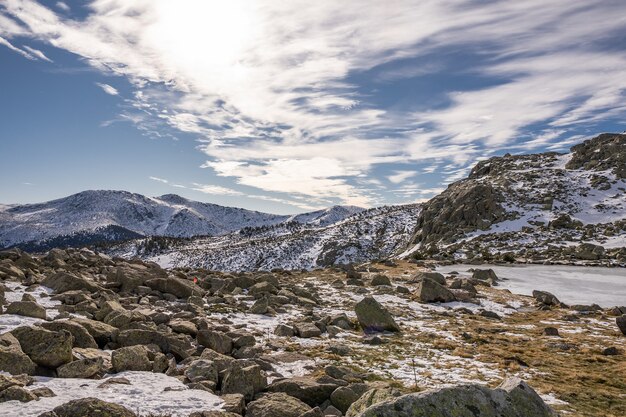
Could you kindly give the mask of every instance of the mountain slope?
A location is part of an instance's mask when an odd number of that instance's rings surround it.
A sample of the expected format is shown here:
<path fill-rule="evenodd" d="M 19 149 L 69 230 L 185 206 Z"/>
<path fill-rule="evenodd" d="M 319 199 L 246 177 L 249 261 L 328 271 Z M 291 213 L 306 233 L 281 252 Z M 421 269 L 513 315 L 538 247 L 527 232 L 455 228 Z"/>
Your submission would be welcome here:
<path fill-rule="evenodd" d="M 387 258 L 406 247 L 421 209 L 419 204 L 382 207 L 361 211 L 328 226 L 319 226 L 315 220 L 307 224 L 299 223 L 295 219 L 272 226 L 248 228 L 222 236 L 187 239 L 169 239 L 149 238 L 98 248 L 110 254 L 130 258 L 135 257 L 155 261 L 163 266 L 202 267 L 213 270 L 230 271 L 270 270 L 275 268 L 294 269 L 310 269 L 322 266 L 344 264 Z"/>
<path fill-rule="evenodd" d="M 597 256 L 587 253 L 594 250 L 589 245 L 604 245 L 616 259 L 626 259 L 621 248 L 626 246 L 626 134 L 604 134 L 573 147 L 568 154 L 550 153 L 497 157 L 478 163 L 466 179 L 453 183 L 443 192 L 425 204 L 412 239 L 413 244 L 403 255 L 407 256 L 486 260 L 504 253 L 533 260 L 548 259 L 598 259 L 605 255 L 601 248 L 595 249 L 603 255 Z"/>
<path fill-rule="evenodd" d="M 204 235 L 219 235 L 248 227 L 270 226 L 289 220 L 291 216 L 271 214 L 192 201 L 173 194 L 153 198 L 123 191 L 85 191 L 68 197 L 43 203 L 0 207 L 0 247 L 19 246 L 33 251 L 59 246 L 78 246 L 99 241 L 111 241 L 148 236 L 189 237 Z M 351 207 L 339 207 L 302 215 L 302 222 L 326 222 L 330 218 L 341 220 L 359 209 Z"/>

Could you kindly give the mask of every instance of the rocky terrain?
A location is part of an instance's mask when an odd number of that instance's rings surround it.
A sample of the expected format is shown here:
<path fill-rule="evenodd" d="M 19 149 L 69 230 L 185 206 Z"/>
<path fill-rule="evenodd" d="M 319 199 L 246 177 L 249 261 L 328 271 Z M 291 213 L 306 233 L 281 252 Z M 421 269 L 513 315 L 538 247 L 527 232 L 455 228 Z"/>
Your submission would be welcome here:
<path fill-rule="evenodd" d="M 15 250 L 0 252 L 0 371 L 0 415 L 57 417 L 83 415 L 120 416 L 302 417 L 321 416 L 513 416 L 622 416 L 626 414 L 625 386 L 626 307 L 601 308 L 593 305 L 565 305 L 550 293 L 537 291 L 529 298 L 498 289 L 499 278 L 492 270 L 476 269 L 467 279 L 453 272 L 445 276 L 432 271 L 429 265 L 403 262 L 367 263 L 353 267 L 290 271 L 224 273 L 195 268 L 163 269 L 153 262 L 115 258 L 85 250 L 54 250 L 39 256 Z"/>
<path fill-rule="evenodd" d="M 550 153 L 496 157 L 478 163 L 466 179 L 453 183 L 442 193 L 424 204 L 410 248 L 402 255 L 422 258 L 482 263 L 496 260 L 514 262 L 558 262 L 624 266 L 626 262 L 626 134 L 603 134 L 571 148 L 571 152 L 566 154 Z"/>
<path fill-rule="evenodd" d="M 163 266 L 200 267 L 207 269 L 223 271 L 234 271 L 271 270 L 275 268 L 294 270 L 341 264 L 346 264 L 390 257 L 406 248 L 421 209 L 420 204 L 380 207 L 359 212 L 339 221 L 326 225 L 291 221 L 272 226 L 243 229 L 223 236 L 189 239 L 173 239 L 151 238 L 135 240 L 118 244 L 96 246 L 97 250 L 129 259 L 136 257 L 156 262 Z"/>

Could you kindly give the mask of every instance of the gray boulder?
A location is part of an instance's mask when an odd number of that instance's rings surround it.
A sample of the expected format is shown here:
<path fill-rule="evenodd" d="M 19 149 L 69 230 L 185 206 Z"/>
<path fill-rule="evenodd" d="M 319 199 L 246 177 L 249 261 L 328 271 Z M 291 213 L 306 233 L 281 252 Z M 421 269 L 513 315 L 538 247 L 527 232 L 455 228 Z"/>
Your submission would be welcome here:
<path fill-rule="evenodd" d="M 538 303 L 548 306 L 557 306 L 561 304 L 557 297 L 550 293 L 545 291 L 533 290 L 532 295 Z"/>
<path fill-rule="evenodd" d="M 474 269 L 472 276 L 475 280 L 483 281 L 495 286 L 499 280 L 494 270 L 492 269 Z"/>
<path fill-rule="evenodd" d="M 397 325 L 392 316 L 382 305 L 371 296 L 367 296 L 357 303 L 355 307 L 357 318 L 362 328 L 366 332 L 377 332 L 386 331 L 397 332 L 401 331 L 399 326 Z"/>
<path fill-rule="evenodd" d="M 94 292 L 104 291 L 103 288 L 96 284 L 96 283 L 85 278 L 70 274 L 66 272 L 59 272 L 48 276 L 42 281 L 42 285 L 53 289 L 58 293 L 75 290 L 82 290 L 93 293 Z"/>
<path fill-rule="evenodd" d="M 35 302 L 31 301 L 17 301 L 9 304 L 6 309 L 5 314 L 12 314 L 36 318 L 44 320 L 46 319 L 46 311 L 44 307 Z"/>
<path fill-rule="evenodd" d="M 299 417 L 303 414 L 308 412 L 312 409 L 308 405 L 301 401 L 284 393 L 269 393 L 256 400 L 249 403 L 246 410 L 246 417 Z"/>
<path fill-rule="evenodd" d="M 199 344 L 215 351 L 222 354 L 230 354 L 233 348 L 233 340 L 227 335 L 223 333 L 215 331 L 209 330 L 200 330 L 197 335 L 197 340 Z"/>
<path fill-rule="evenodd" d="M 19 342 L 22 349 L 30 358 L 34 362 L 39 365 L 48 368 L 56 368 L 73 360 L 72 350 L 73 342 L 73 337 L 70 332 L 64 330 L 56 331 L 50 331 L 40 327 L 34 326 L 15 328 L 11 333 Z"/>
<path fill-rule="evenodd" d="M 320 383 L 309 377 L 293 377 L 276 381 L 268 387 L 268 391 L 273 392 L 281 392 L 296 398 L 302 401 L 312 407 L 318 406 L 329 400 L 332 393 L 338 386 L 334 384 L 330 384 Z"/>
<path fill-rule="evenodd" d="M 211 381 L 217 383 L 218 381 L 218 368 L 216 364 L 212 361 L 204 359 L 200 359 L 193 361 L 185 371 L 184 374 L 192 383 L 196 382 L 205 381 Z"/>
<path fill-rule="evenodd" d="M 19 342 L 11 333 L 6 333 L 1 335 L 0 336 L 0 371 L 8 372 L 13 375 L 20 375 L 22 374 L 33 375 L 36 369 L 36 365 L 22 350 Z"/>
<path fill-rule="evenodd" d="M 179 298 L 187 298 L 193 295 L 204 296 L 205 292 L 202 288 L 190 281 L 175 277 L 170 277 L 166 278 L 158 278 L 146 280 L 145 285 L 155 290 L 165 293 L 173 294 L 175 296 Z"/>
<path fill-rule="evenodd" d="M 152 371 L 153 367 L 150 361 L 149 354 L 149 350 L 146 346 L 138 345 L 132 345 L 134 346 L 123 347 L 112 352 L 111 360 L 114 372 L 133 371 Z"/>
<path fill-rule="evenodd" d="M 105 417 L 138 417 L 135 413 L 120 405 L 100 400 L 96 398 L 89 397 L 70 401 L 53 409 L 52 414 L 48 414 L 46 415 L 57 417 L 73 417 L 82 416 Z"/>
<path fill-rule="evenodd" d="M 267 377 L 263 374 L 259 365 L 255 365 L 244 367 L 240 363 L 234 362 L 224 377 L 222 384 L 222 394 L 243 394 L 247 402 L 253 399 L 255 394 L 261 391 L 267 387 Z"/>
<path fill-rule="evenodd" d="M 626 314 L 625 314 L 616 318 L 616 323 L 619 329 L 622 333 L 624 335 L 626 335 Z"/>
<path fill-rule="evenodd" d="M 418 285 L 416 291 L 416 295 L 419 301 L 424 303 L 437 302 L 448 302 L 455 301 L 456 299 L 455 295 L 448 289 L 442 285 L 428 278 L 424 278 Z"/>
<path fill-rule="evenodd" d="M 364 383 L 354 383 L 347 386 L 341 386 L 334 390 L 330 397 L 332 405 L 345 414 L 352 404 L 358 400 L 363 394 L 368 391 L 368 386 Z"/>
<path fill-rule="evenodd" d="M 417 272 L 413 277 L 410 282 L 416 283 L 417 282 L 421 282 L 424 278 L 430 279 L 440 284 L 445 286 L 446 285 L 446 281 L 444 275 L 440 273 L 436 272 Z"/>
<path fill-rule="evenodd" d="M 83 359 L 74 361 L 58 367 L 56 371 L 59 378 L 91 378 L 97 376 L 101 373 L 103 373 L 104 364 L 102 358 L 93 358 L 89 359 Z"/>
<path fill-rule="evenodd" d="M 390 399 L 374 405 L 356 416 L 361 417 L 447 417 L 451 416 L 512 417 L 552 417 L 556 414 L 548 407 L 534 390 L 518 378 L 510 378 L 502 383 L 499 387 L 493 390 L 480 385 L 462 385 L 454 387 L 436 389 L 402 396 L 395 399 Z"/>
<path fill-rule="evenodd" d="M 356 416 L 370 407 L 383 401 L 399 397 L 402 393 L 394 388 L 374 388 L 367 391 L 357 400 L 351 405 L 345 414 L 346 417 L 354 417 Z"/>
<path fill-rule="evenodd" d="M 95 340 L 85 328 L 79 324 L 68 320 L 56 320 L 58 321 L 46 322 L 41 323 L 40 326 L 48 330 L 53 331 L 68 330 L 74 338 L 74 342 L 73 347 L 84 348 L 99 348 Z"/>

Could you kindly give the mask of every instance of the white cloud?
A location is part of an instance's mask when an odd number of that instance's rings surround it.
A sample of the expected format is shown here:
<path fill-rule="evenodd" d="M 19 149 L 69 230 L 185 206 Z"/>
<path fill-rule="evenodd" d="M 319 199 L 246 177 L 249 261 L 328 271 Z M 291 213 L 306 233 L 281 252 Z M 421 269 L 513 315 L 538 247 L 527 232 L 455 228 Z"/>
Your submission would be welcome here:
<path fill-rule="evenodd" d="M 194 187 L 191 187 L 192 190 L 198 191 L 207 194 L 222 195 L 235 196 L 239 196 L 244 194 L 240 192 L 229 188 L 216 185 L 193 183 Z"/>
<path fill-rule="evenodd" d="M 170 183 L 169 182 L 168 180 L 157 177 L 151 176 L 150 175 L 149 179 L 166 184 Z"/>
<path fill-rule="evenodd" d="M 97 87 L 98 86 L 107 94 L 115 96 L 119 95 L 119 93 L 117 89 L 112 86 L 108 84 L 102 83 L 96 83 Z"/>
<path fill-rule="evenodd" d="M 63 1 L 59 1 L 55 3 L 56 7 L 66 12 L 70 11 L 70 7 L 64 2 Z"/>
<path fill-rule="evenodd" d="M 1 37 L 0 38 L 0 45 L 4 45 L 5 46 L 11 50 L 30 60 L 36 60 L 37 58 L 32 55 L 28 52 L 19 48 L 14 46 L 12 43 L 5 39 Z"/>
<path fill-rule="evenodd" d="M 26 45 L 22 47 L 30 53 L 30 54 L 38 59 L 53 63 L 51 62 L 54 62 L 50 59 L 41 51 Z"/>
<path fill-rule="evenodd" d="M 387 179 L 391 182 L 395 184 L 399 184 L 416 175 L 416 171 L 397 171 L 392 175 L 388 176 Z"/>
<path fill-rule="evenodd" d="M 436 160 L 439 167 L 450 161 L 455 166 L 445 172 L 448 181 L 459 177 L 475 159 L 515 145 L 530 125 L 546 124 L 545 133 L 528 138 L 527 149 L 561 145 L 576 125 L 626 115 L 626 55 L 621 47 L 603 53 L 602 44 L 626 29 L 625 6 L 622 0 L 579 2 L 544 0 L 474 2 L 469 0 L 399 0 L 389 4 L 374 0 L 316 1 L 275 1 L 271 0 L 215 2 L 196 0 L 177 2 L 165 0 L 96 0 L 90 3 L 91 14 L 80 20 L 70 20 L 31 0 L 6 0 L 0 12 L 0 35 L 28 36 L 81 56 L 97 70 L 127 77 L 137 91 L 128 103 L 136 111 L 122 114 L 151 136 L 168 136 L 160 124 L 201 137 L 200 149 L 210 159 L 205 165 L 241 184 L 269 192 L 282 191 L 314 201 L 337 199 L 349 204 L 366 205 L 377 199 L 364 181 L 377 165 Z M 426 59 L 437 51 L 461 50 L 480 52 L 485 58 L 475 67 L 461 69 L 465 75 L 498 81 L 489 85 L 451 93 L 448 106 L 417 112 L 401 108 L 380 108 L 346 78 L 407 57 L 414 62 L 377 73 L 379 83 L 446 70 L 446 63 Z M 112 86 L 100 85 L 109 94 L 119 94 Z M 26 57 L 35 57 L 31 51 L 16 49 Z M 388 179 L 402 182 L 399 172 Z M 0 37 L 0 43 L 15 48 L 9 41 Z"/>

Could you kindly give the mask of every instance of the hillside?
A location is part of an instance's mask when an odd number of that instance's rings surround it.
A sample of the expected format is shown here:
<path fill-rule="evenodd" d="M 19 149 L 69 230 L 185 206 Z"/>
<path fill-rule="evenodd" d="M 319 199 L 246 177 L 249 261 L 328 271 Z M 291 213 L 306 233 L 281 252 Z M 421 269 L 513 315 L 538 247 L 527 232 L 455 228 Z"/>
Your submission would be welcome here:
<path fill-rule="evenodd" d="M 38 204 L 0 206 L 0 248 L 16 246 L 32 251 L 43 250 L 54 247 L 82 246 L 103 241 L 117 241 L 152 236 L 185 237 L 226 234 L 247 227 L 269 226 L 286 221 L 307 222 L 323 224 L 339 220 L 360 210 L 356 207 L 336 207 L 296 216 L 277 215 L 193 201 L 171 194 L 153 198 L 123 191 L 85 191 L 68 197 Z"/>
<path fill-rule="evenodd" d="M 609 259 L 626 263 L 626 134 L 603 134 L 573 147 L 568 154 L 548 153 L 524 155 L 507 155 L 486 160 L 477 164 L 466 179 L 453 183 L 443 192 L 425 204 L 412 239 L 412 245 L 402 256 L 455 260 L 472 260 L 476 262 L 495 260 L 517 260 L 544 261 L 548 260 L 591 261 Z"/>
<path fill-rule="evenodd" d="M 163 266 L 198 267 L 215 270 L 230 271 L 270 270 L 275 268 L 294 269 L 310 269 L 322 266 L 360 262 L 388 257 L 406 247 L 420 211 L 420 205 L 410 205 L 382 207 L 361 211 L 328 226 L 317 226 L 321 222 L 299 223 L 296 217 L 290 221 L 271 226 L 248 228 L 222 236 L 190 239 L 169 239 L 151 238 L 136 240 L 111 246 L 98 248 L 110 254 L 127 258 L 138 257 L 155 261 Z"/>

